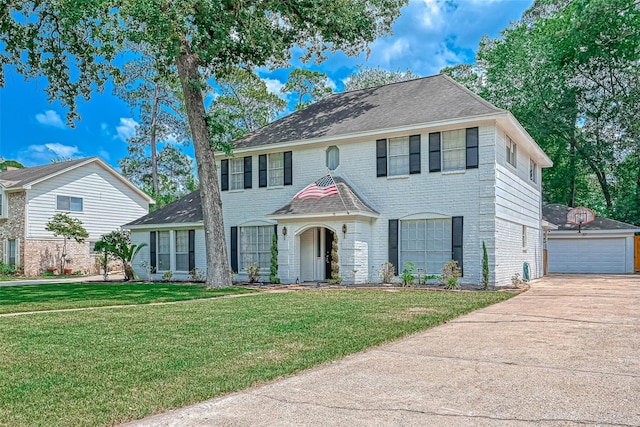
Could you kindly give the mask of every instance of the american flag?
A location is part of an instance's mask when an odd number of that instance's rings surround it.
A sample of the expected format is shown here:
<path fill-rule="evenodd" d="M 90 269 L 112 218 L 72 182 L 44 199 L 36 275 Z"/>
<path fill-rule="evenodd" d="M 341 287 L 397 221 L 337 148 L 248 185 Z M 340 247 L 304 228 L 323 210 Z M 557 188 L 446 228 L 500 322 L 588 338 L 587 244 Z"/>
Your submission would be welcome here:
<path fill-rule="evenodd" d="M 333 179 L 330 175 L 326 175 L 320 179 L 304 188 L 294 196 L 294 200 L 297 198 L 303 200 L 310 198 L 322 198 L 338 194 L 338 190 L 336 185 Z"/>

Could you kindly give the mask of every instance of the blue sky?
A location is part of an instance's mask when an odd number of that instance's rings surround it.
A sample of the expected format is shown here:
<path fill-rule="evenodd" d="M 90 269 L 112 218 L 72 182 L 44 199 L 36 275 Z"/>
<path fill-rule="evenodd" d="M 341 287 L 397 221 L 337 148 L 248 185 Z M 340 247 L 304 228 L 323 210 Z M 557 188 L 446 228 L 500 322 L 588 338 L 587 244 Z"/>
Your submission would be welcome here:
<path fill-rule="evenodd" d="M 337 92 L 342 90 L 344 80 L 361 65 L 392 70 L 410 70 L 421 76 L 434 75 L 445 66 L 472 62 L 479 41 L 484 34 L 494 37 L 511 22 L 519 19 L 524 11 L 532 4 L 532 0 L 411 0 L 394 25 L 394 34 L 372 43 L 369 57 L 348 57 L 341 53 L 330 55 L 322 65 L 307 67 L 327 73 Z M 133 135 L 136 121 L 128 106 L 112 94 L 109 88 L 102 94 L 94 94 L 90 101 L 80 100 L 78 109 L 82 118 L 73 129 L 66 125 L 66 112 L 58 102 L 48 103 L 43 89 L 46 85 L 46 79 L 26 81 L 9 69 L 6 75 L 6 87 L 0 90 L 0 158 L 17 160 L 27 166 L 32 166 L 49 163 L 52 158 L 99 156 L 116 168 L 118 160 L 126 155 L 126 138 Z M 287 79 L 288 70 L 278 70 L 271 72 L 260 70 L 259 74 L 266 82 L 270 90 L 277 92 Z M 294 57 L 292 66 L 303 66 Z M 189 146 L 185 151 L 192 156 L 192 150 Z"/>

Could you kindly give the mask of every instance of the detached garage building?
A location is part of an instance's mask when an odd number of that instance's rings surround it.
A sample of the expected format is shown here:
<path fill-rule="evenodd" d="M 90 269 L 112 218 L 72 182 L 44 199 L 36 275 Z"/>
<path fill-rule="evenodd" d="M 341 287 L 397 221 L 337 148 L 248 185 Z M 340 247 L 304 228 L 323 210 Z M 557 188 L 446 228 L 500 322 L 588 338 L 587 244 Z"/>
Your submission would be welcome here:
<path fill-rule="evenodd" d="M 551 229 L 545 231 L 545 237 L 547 253 L 547 272 L 552 273 L 599 273 L 603 274 L 620 273 L 634 273 L 634 234 L 640 231 L 640 227 L 607 218 L 596 216 L 594 221 L 580 226 L 567 222 L 567 214 L 571 208 L 557 204 L 543 205 L 543 219 L 552 225 Z"/>

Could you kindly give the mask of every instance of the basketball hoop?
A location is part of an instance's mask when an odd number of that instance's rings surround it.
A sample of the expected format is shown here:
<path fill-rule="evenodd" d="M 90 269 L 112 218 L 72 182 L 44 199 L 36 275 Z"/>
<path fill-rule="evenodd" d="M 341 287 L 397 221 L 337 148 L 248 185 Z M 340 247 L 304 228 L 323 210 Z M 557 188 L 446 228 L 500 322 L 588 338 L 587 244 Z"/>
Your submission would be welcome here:
<path fill-rule="evenodd" d="M 594 212 L 590 209 L 582 206 L 570 209 L 567 215 L 567 222 L 573 224 L 578 225 L 578 231 L 580 234 L 581 226 L 589 223 L 595 221 L 595 216 Z"/>

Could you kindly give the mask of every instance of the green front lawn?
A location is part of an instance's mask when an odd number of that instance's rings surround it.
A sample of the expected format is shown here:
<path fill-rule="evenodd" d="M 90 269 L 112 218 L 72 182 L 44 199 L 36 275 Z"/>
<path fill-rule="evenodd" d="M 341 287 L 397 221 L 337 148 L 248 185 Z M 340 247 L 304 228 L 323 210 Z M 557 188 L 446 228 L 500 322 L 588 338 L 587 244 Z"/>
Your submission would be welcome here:
<path fill-rule="evenodd" d="M 0 287 L 0 314 L 7 313 L 87 307 L 96 307 L 114 305 L 126 305 L 208 298 L 232 294 L 252 292 L 250 290 L 233 287 L 222 289 L 208 289 L 201 285 L 176 284 L 120 283 L 95 284 L 81 283 L 57 283 L 51 284 L 25 285 Z"/>
<path fill-rule="evenodd" d="M 107 425 L 140 418 L 169 408 L 183 406 L 299 371 L 438 324 L 465 313 L 510 298 L 514 294 L 494 292 L 456 292 L 360 290 L 322 290 L 284 293 L 266 293 L 240 298 L 208 300 L 173 305 L 124 307 L 115 309 L 33 314 L 0 318 L 0 425 L 23 426 L 88 426 Z"/>

